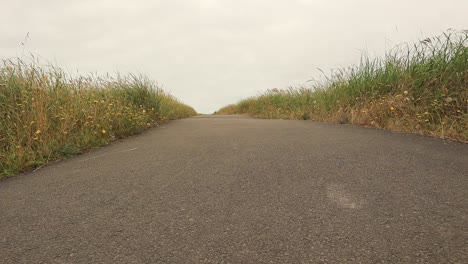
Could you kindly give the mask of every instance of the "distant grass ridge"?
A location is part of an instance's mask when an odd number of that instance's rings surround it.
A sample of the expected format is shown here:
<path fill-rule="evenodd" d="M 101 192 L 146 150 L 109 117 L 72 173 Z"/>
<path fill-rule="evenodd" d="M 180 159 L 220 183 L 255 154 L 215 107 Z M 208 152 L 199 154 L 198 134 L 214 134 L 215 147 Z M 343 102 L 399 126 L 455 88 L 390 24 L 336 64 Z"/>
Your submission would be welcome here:
<path fill-rule="evenodd" d="M 43 165 L 48 162 L 78 153 L 89 148 L 103 145 L 120 138 L 137 133 L 166 121 L 196 115 L 195 109 L 180 102 L 146 77 L 134 75 L 111 77 L 69 77 L 60 68 L 49 66 L 40 66 L 36 63 L 26 63 L 19 60 L 4 60 L 0 68 L 0 178 Z"/>
<path fill-rule="evenodd" d="M 324 82 L 308 88 L 300 87 L 284 90 L 272 89 L 258 96 L 242 100 L 236 104 L 227 106 L 216 112 L 220 114 L 249 114 L 262 118 L 309 119 L 345 123 L 417 133 L 458 140 L 468 141 L 468 31 L 448 32 L 438 36 L 425 39 L 413 45 L 399 45 L 388 52 L 385 57 L 372 59 L 364 54 L 359 65 L 348 69 L 339 69 Z"/>

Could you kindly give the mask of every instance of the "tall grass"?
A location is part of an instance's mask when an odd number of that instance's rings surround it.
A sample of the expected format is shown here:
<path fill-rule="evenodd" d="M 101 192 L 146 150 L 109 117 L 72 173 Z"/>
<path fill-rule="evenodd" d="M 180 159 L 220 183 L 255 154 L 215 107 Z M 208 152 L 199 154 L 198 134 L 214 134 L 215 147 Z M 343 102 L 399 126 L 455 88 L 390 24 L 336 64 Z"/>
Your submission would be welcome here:
<path fill-rule="evenodd" d="M 111 77 L 70 77 L 59 68 L 50 66 L 40 66 L 36 63 L 26 63 L 19 60 L 4 60 L 0 68 L 0 178 L 33 168 L 57 159 L 78 153 L 89 148 L 102 145 L 119 138 L 134 134 L 168 120 L 186 117 L 197 114 L 193 108 L 181 103 L 146 77 L 134 75 Z"/>
<path fill-rule="evenodd" d="M 307 88 L 301 87 L 284 90 L 272 89 L 261 95 L 243 100 L 236 104 L 220 109 L 217 114 L 240 114 L 247 113 L 262 118 L 275 118 L 308 119 L 346 123 L 424 134 L 466 141 L 468 140 L 468 31 L 448 32 L 436 37 L 428 38 L 412 45 L 399 45 L 388 52 L 385 57 L 372 59 L 364 54 L 359 65 L 346 69 L 339 69 L 324 82 Z"/>

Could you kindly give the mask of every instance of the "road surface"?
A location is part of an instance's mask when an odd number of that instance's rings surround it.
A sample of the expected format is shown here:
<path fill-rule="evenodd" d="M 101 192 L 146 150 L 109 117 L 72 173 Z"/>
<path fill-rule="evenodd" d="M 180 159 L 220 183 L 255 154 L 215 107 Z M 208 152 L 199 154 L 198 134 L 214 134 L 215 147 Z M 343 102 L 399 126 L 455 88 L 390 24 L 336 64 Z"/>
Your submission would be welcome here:
<path fill-rule="evenodd" d="M 0 181 L 0 263 L 418 263 L 464 263 L 468 258 L 468 145 L 420 136 L 344 125 L 288 120 L 262 120 L 239 116 L 201 116 L 173 122 L 91 152 L 47 166 L 39 170 Z"/>

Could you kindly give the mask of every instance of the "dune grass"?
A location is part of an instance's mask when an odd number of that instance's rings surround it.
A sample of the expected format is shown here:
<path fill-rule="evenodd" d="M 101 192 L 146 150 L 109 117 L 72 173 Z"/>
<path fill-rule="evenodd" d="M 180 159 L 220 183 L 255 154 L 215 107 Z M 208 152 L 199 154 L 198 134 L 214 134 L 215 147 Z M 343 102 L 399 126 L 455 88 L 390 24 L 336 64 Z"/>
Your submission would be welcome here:
<path fill-rule="evenodd" d="M 307 119 L 351 124 L 423 134 L 464 141 L 468 141 L 468 31 L 448 32 L 436 37 L 428 38 L 413 45 L 399 45 L 388 52 L 385 57 L 372 59 L 364 54 L 359 65 L 346 69 L 339 69 L 324 82 L 308 87 L 298 87 L 285 90 L 272 89 L 258 96 L 242 100 L 236 104 L 227 106 L 219 110 L 216 114 L 248 114 L 263 118 Z"/>
<path fill-rule="evenodd" d="M 50 66 L 41 66 L 36 63 L 26 63 L 19 60 L 4 60 L 0 68 L 0 178 L 31 169 L 61 158 L 76 154 L 93 147 L 101 146 L 119 138 L 123 138 L 159 124 L 164 121 L 191 116 L 197 114 L 194 109 L 180 102 L 146 77 L 133 75 L 112 77 L 70 77 L 59 68 Z"/>

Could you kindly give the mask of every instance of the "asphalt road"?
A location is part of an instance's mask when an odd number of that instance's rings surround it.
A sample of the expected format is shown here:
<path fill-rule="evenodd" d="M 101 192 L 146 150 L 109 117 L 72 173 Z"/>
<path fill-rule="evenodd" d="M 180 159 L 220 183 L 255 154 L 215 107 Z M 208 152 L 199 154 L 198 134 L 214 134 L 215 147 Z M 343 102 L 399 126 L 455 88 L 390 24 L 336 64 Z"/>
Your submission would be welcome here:
<path fill-rule="evenodd" d="M 39 170 L 0 181 L 0 263 L 419 263 L 465 263 L 468 259 L 468 144 L 380 130 L 308 121 L 261 120 L 245 117 L 203 116 L 173 122 L 91 152 L 47 166 Z"/>

